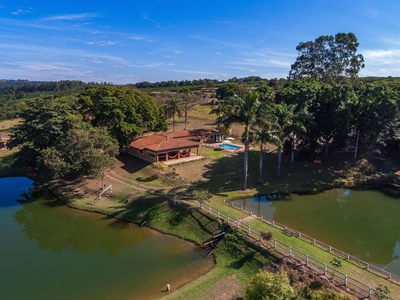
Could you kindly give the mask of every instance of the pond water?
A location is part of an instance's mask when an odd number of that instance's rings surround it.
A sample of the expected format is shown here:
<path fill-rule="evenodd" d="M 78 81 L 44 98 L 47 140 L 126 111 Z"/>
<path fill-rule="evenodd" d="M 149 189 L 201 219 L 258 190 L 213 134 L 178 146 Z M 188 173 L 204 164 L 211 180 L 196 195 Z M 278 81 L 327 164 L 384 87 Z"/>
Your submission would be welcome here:
<path fill-rule="evenodd" d="M 35 183 L 27 178 L 0 178 L 0 238 L 1 242 L 0 253 L 0 299 L 154 299 L 165 295 L 167 283 L 171 285 L 172 290 L 194 279 L 210 270 L 214 264 L 212 259 L 203 258 L 194 245 L 171 236 L 162 234 L 150 229 L 97 214 L 83 212 L 66 207 L 56 199 L 51 199 L 43 195 L 32 199 L 29 192 Z"/>
<path fill-rule="evenodd" d="M 315 195 L 299 195 L 283 196 L 278 194 L 233 201 L 238 205 L 249 211 L 255 212 L 278 222 L 361 259 L 382 268 L 400 277 L 400 199 L 393 198 L 378 191 L 370 190 L 333 189 Z"/>

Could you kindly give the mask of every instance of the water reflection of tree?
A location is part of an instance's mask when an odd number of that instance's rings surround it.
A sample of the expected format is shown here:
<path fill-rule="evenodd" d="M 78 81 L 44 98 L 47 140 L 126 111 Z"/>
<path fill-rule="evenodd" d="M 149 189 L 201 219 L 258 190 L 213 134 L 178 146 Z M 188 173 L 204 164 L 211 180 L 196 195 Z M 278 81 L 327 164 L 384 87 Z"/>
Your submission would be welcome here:
<path fill-rule="evenodd" d="M 82 254 L 88 254 L 94 251 L 103 250 L 112 255 L 116 255 L 125 249 L 132 247 L 142 242 L 150 237 L 154 234 L 152 231 L 144 229 L 136 230 L 133 224 L 94 214 L 90 214 L 70 209 L 65 207 L 57 200 L 37 200 L 23 203 L 23 208 L 19 210 L 13 215 L 16 222 L 24 227 L 23 231 L 28 239 L 37 241 L 37 244 L 40 249 L 49 249 L 58 252 L 72 249 Z"/>

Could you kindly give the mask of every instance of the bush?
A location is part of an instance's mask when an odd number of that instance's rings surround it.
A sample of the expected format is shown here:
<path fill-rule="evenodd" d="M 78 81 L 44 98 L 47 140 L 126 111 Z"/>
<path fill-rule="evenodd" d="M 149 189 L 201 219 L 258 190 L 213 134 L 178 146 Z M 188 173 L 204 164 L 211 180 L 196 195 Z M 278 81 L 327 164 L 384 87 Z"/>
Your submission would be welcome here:
<path fill-rule="evenodd" d="M 271 240 L 272 236 L 273 236 L 272 232 L 261 232 L 261 235 L 260 233 L 261 238 L 267 241 Z"/>
<path fill-rule="evenodd" d="M 279 272 L 275 274 L 260 270 L 253 278 L 252 278 L 246 288 L 245 293 L 245 299 L 250 300 L 287 300 L 292 298 L 295 296 L 295 292 L 293 288 L 290 284 L 287 274 L 283 272 Z"/>
<path fill-rule="evenodd" d="M 164 163 L 155 162 L 151 164 L 151 168 L 152 167 L 158 170 L 162 171 L 166 171 L 168 169 L 168 165 L 164 164 Z"/>

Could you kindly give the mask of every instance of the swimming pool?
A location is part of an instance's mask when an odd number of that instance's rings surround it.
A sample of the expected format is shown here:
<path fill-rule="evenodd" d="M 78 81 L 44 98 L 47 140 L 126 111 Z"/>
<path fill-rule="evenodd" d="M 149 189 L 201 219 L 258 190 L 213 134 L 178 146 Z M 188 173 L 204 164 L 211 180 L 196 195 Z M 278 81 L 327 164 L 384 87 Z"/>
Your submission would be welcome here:
<path fill-rule="evenodd" d="M 243 148 L 243 146 L 232 144 L 219 144 L 219 147 L 223 148 L 225 150 L 237 150 Z"/>

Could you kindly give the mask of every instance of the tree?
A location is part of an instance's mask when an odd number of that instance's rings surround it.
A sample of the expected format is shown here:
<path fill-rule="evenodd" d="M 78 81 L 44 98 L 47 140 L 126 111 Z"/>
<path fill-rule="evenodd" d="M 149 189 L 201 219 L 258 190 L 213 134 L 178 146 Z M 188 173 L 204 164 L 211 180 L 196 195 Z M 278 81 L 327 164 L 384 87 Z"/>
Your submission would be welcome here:
<path fill-rule="evenodd" d="M 249 146 L 251 142 L 251 126 L 256 124 L 260 117 L 266 109 L 266 105 L 261 103 L 259 100 L 257 92 L 246 95 L 245 99 L 238 96 L 237 95 L 229 99 L 224 101 L 220 110 L 217 111 L 222 114 L 217 119 L 217 124 L 223 124 L 227 129 L 233 124 L 244 124 L 244 131 L 242 135 L 242 140 L 245 146 L 244 155 L 244 180 L 243 189 L 247 189 L 248 171 L 248 158 Z"/>
<path fill-rule="evenodd" d="M 283 272 L 279 272 L 275 274 L 260 270 L 250 281 L 245 290 L 245 300 L 288 300 L 294 298 L 295 292 L 293 288 L 290 284 L 287 274 Z"/>
<path fill-rule="evenodd" d="M 38 173 L 42 173 L 51 178 L 61 178 L 67 175 L 75 176 L 104 174 L 104 169 L 113 165 L 113 157 L 117 154 L 118 148 L 117 140 L 111 138 L 105 130 L 94 128 L 90 124 L 83 121 L 82 116 L 77 113 L 75 101 L 67 98 L 46 97 L 29 101 L 26 109 L 22 112 L 23 122 L 13 129 L 12 140 L 7 146 L 11 148 L 21 146 L 20 150 L 16 155 L 16 164 L 36 168 Z"/>
<path fill-rule="evenodd" d="M 384 83 L 365 84 L 367 85 L 358 91 L 357 101 L 353 101 L 352 109 L 354 118 L 353 123 L 354 128 L 359 131 L 361 149 L 374 145 L 378 142 L 382 143 L 387 139 L 392 138 L 394 133 L 397 129 L 399 125 L 399 106 L 398 108 L 399 91 Z"/>
<path fill-rule="evenodd" d="M 168 186 L 169 187 L 170 187 L 169 195 L 174 204 L 174 208 L 175 207 L 177 202 L 181 199 L 183 189 L 186 184 L 186 179 L 182 177 L 177 173 L 175 169 L 173 170 L 168 172 L 164 174 L 163 175 L 161 180 L 163 184 Z"/>
<path fill-rule="evenodd" d="M 80 118 L 77 112 L 74 108 L 75 100 L 71 98 L 52 96 L 48 96 L 35 99 L 27 100 L 26 105 L 19 115 L 23 121 L 12 129 L 11 139 L 7 146 L 10 149 L 20 147 L 20 151 L 16 153 L 16 165 L 26 166 L 36 168 L 38 158 L 44 150 L 50 147 L 58 147 L 65 137 L 66 133 L 72 128 L 74 122 Z M 47 155 L 51 156 L 50 149 Z"/>
<path fill-rule="evenodd" d="M 281 162 L 281 158 L 283 146 L 285 139 L 295 130 L 294 127 L 297 126 L 295 117 L 294 113 L 295 105 L 288 105 L 285 103 L 281 103 L 281 104 L 273 106 L 273 111 L 272 113 L 276 119 L 276 122 L 274 126 L 275 131 L 272 132 L 275 138 L 272 142 L 277 146 L 278 150 L 278 160 L 277 177 L 280 177 Z"/>
<path fill-rule="evenodd" d="M 315 101 L 309 109 L 313 116 L 315 124 L 311 132 L 314 132 L 314 136 L 320 140 L 325 144 L 325 149 L 324 156 L 327 156 L 329 152 L 329 145 L 331 142 L 337 145 L 342 145 L 351 129 L 351 122 L 353 117 L 351 113 L 350 103 L 356 102 L 356 96 L 353 89 L 350 85 L 340 85 L 333 83 L 331 84 L 323 84 L 319 93 Z"/>
<path fill-rule="evenodd" d="M 299 135 L 304 135 L 302 134 L 306 133 L 306 129 L 302 121 L 303 115 L 302 117 L 303 113 L 302 111 L 298 112 L 295 111 L 295 106 L 292 106 L 291 109 L 293 111 L 293 115 L 291 117 L 289 121 L 290 124 L 285 128 L 286 135 L 288 136 L 291 147 L 291 170 L 293 173 L 294 169 L 294 149 Z"/>
<path fill-rule="evenodd" d="M 334 36 L 319 36 L 315 41 L 301 42 L 296 48 L 299 54 L 289 73 L 289 79 L 316 77 L 323 81 L 357 77 L 360 69 L 365 67 L 364 62 L 364 57 L 360 54 L 356 54 L 358 45 L 356 36 L 352 33 L 339 33 Z"/>
<path fill-rule="evenodd" d="M 182 106 L 182 100 L 176 97 L 171 97 L 166 103 L 166 110 L 169 116 L 169 114 L 171 114 L 173 119 L 173 133 L 175 130 L 175 116 L 177 113 L 178 117 L 182 117 L 182 111 L 183 113 Z"/>
<path fill-rule="evenodd" d="M 259 143 L 259 178 L 258 183 L 262 183 L 263 165 L 264 145 L 269 142 L 276 144 L 275 138 L 270 132 L 274 127 L 276 123 L 274 122 L 276 121 L 273 115 L 272 116 L 269 109 L 265 113 L 269 116 L 264 115 L 260 116 L 259 120 L 256 124 L 252 126 L 252 139 L 255 143 Z"/>
<path fill-rule="evenodd" d="M 91 122 L 93 126 L 107 128 L 111 136 L 116 139 L 120 145 L 126 146 L 136 137 L 143 134 L 146 131 L 167 131 L 167 125 L 165 121 L 161 116 L 160 109 L 154 99 L 147 94 L 133 89 L 124 87 L 102 86 L 88 86 L 79 96 L 79 110 L 84 117 L 84 120 Z"/>
<path fill-rule="evenodd" d="M 205 189 L 196 189 L 192 191 L 192 197 L 196 200 L 201 204 L 205 201 L 209 200 L 212 196 L 211 192 L 209 190 Z"/>
<path fill-rule="evenodd" d="M 219 100 L 226 100 L 230 98 L 236 96 L 234 95 L 241 96 L 242 94 L 242 90 L 238 83 L 234 81 L 233 82 L 229 82 L 221 85 L 221 86 L 218 87 L 217 92 L 217 96 Z"/>

